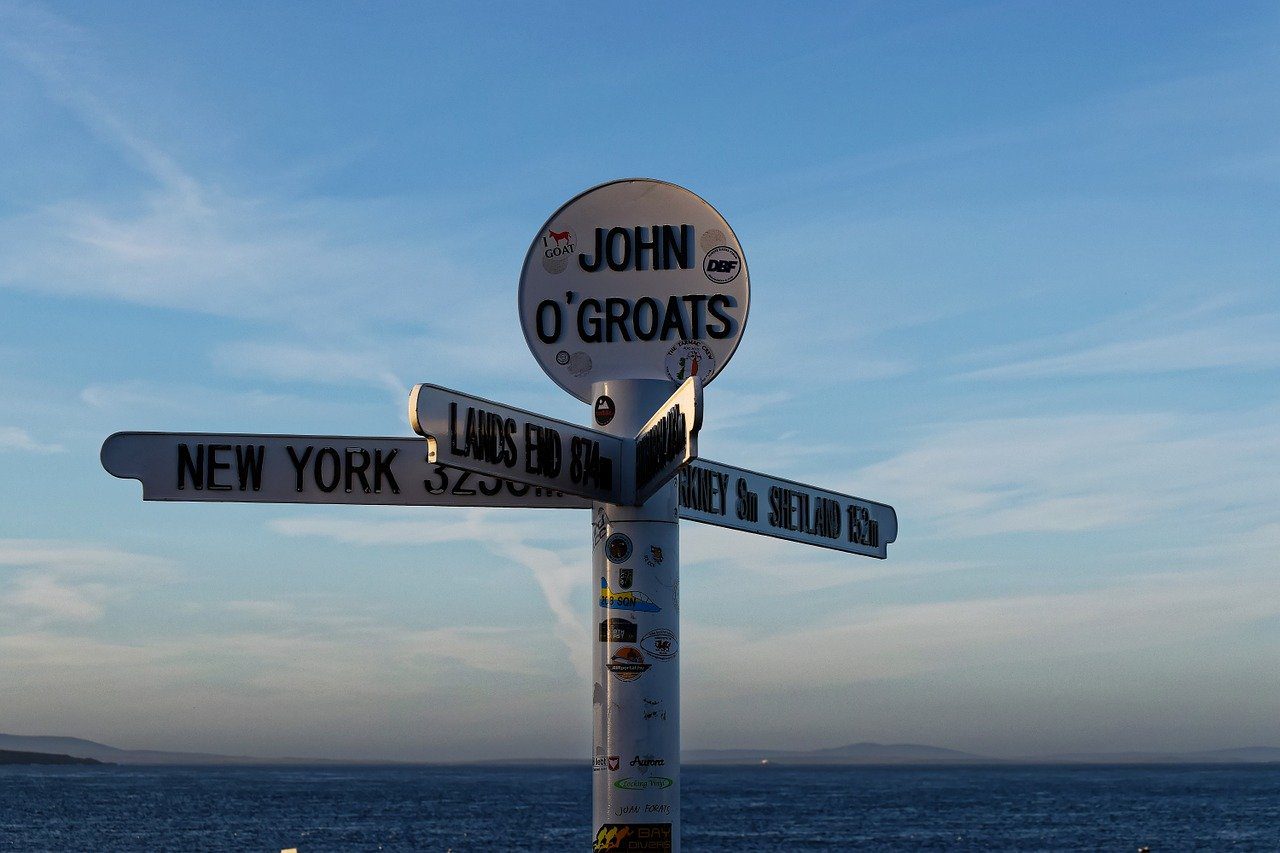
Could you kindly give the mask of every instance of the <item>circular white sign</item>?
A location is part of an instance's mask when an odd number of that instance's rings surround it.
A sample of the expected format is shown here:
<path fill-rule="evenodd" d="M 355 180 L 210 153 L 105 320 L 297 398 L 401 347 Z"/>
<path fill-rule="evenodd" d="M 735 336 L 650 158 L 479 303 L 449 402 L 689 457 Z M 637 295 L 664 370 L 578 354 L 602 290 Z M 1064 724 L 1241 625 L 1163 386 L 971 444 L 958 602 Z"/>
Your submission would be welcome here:
<path fill-rule="evenodd" d="M 748 316 L 749 277 L 742 248 L 724 218 L 706 201 L 683 187 L 650 179 L 629 179 L 603 184 L 578 195 L 553 214 L 534 238 L 523 267 L 519 292 L 519 308 L 525 339 L 543 369 L 560 386 L 585 402 L 591 402 L 592 382 L 636 378 L 668 379 L 674 383 L 697 375 L 705 385 L 721 371 L 736 349 Z"/>

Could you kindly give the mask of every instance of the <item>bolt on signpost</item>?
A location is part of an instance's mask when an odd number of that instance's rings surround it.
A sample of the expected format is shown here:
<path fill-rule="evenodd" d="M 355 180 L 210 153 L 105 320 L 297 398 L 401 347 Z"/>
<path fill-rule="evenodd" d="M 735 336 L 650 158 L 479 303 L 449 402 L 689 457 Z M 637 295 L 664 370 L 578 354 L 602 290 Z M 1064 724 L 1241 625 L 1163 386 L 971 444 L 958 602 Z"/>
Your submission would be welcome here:
<path fill-rule="evenodd" d="M 687 519 L 883 559 L 897 534 L 896 513 L 887 505 L 698 458 L 698 435 L 703 419 L 703 388 L 724 368 L 738 345 L 749 311 L 749 280 L 741 245 L 723 217 L 700 197 L 674 184 L 635 178 L 603 184 L 572 199 L 553 214 L 533 239 L 520 279 L 519 306 L 523 332 L 535 359 L 558 385 L 590 406 L 592 427 L 583 427 L 431 384 L 415 385 L 409 397 L 409 425 L 423 438 L 134 432 L 114 434 L 102 446 L 102 465 L 115 476 L 141 480 L 144 500 L 569 508 L 590 509 L 593 675 L 593 850 L 680 850 L 679 627 L 679 523 Z"/>

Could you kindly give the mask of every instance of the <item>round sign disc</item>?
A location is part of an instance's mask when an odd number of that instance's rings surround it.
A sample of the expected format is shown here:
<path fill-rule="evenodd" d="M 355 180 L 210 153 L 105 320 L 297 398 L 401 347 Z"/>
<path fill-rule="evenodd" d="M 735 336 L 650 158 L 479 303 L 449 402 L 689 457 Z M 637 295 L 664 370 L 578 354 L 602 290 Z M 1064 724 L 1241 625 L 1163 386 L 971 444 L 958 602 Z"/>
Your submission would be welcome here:
<path fill-rule="evenodd" d="M 728 223 L 709 203 L 685 188 L 652 179 L 626 179 L 600 185 L 573 198 L 551 216 L 536 235 L 525 260 L 519 287 L 519 309 L 525 339 L 542 368 L 558 385 L 585 402 L 592 402 L 592 382 L 625 379 L 666 379 L 677 383 L 696 375 L 704 385 L 720 373 L 736 349 L 749 313 L 749 278 L 743 251 Z"/>

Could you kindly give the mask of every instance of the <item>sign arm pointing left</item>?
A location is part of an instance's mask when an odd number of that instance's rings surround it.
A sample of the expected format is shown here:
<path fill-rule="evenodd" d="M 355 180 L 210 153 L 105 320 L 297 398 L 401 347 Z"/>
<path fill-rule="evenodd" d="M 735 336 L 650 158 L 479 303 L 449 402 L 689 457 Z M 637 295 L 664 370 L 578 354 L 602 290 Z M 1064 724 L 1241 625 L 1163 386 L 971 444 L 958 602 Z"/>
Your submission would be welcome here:
<path fill-rule="evenodd" d="M 448 506 L 590 508 L 590 500 L 505 477 L 486 476 L 429 459 L 422 438 L 340 436 L 189 433 L 120 432 L 108 437 L 100 450 L 103 467 L 116 477 L 141 481 L 144 501 L 170 501 L 417 506 Z"/>

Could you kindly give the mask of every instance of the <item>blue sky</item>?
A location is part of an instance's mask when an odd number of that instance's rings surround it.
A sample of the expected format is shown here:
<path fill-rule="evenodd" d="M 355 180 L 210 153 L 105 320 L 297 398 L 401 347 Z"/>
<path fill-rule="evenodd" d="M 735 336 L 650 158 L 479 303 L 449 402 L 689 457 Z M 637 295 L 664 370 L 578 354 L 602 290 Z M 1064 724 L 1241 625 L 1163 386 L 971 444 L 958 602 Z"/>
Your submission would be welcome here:
<path fill-rule="evenodd" d="M 1280 297 L 1280 58 L 1275 4 L 885 4 L 457 7 L 312 4 L 0 4 L 0 407 L 0 731 L 85 736 L 125 746 L 321 756 L 448 758 L 588 754 L 590 732 L 588 520 L 577 513 L 141 503 L 138 484 L 114 480 L 97 463 L 100 442 L 116 429 L 408 435 L 404 401 L 413 382 L 431 381 L 579 422 L 587 411 L 540 373 L 518 330 L 516 280 L 531 234 L 562 201 L 597 182 L 639 174 L 681 183 L 713 202 L 735 228 L 751 265 L 754 305 L 738 354 L 706 394 L 705 456 L 893 503 L 901 532 L 884 563 L 688 524 L 682 533 L 684 746 L 820 747 L 860 740 L 925 742 L 999 755 L 1094 749 L 1184 749 L 1280 742 Z"/>

